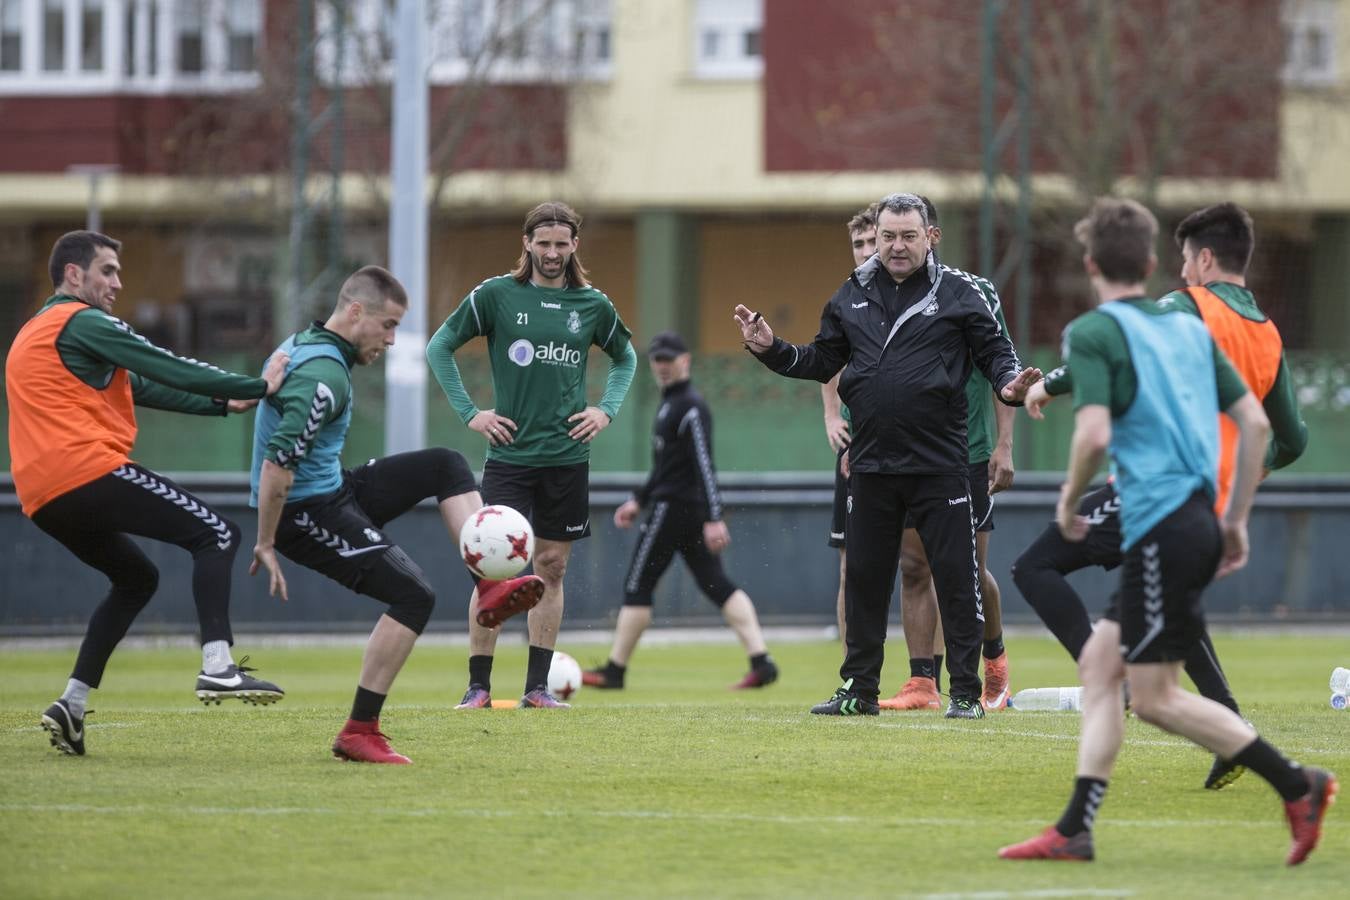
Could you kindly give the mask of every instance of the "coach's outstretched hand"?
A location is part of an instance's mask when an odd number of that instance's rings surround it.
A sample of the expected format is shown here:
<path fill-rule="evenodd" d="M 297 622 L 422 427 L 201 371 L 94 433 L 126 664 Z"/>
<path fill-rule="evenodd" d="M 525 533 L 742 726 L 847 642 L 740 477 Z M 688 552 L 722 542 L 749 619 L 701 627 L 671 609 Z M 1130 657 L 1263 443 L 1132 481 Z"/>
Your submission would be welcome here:
<path fill-rule="evenodd" d="M 744 305 L 738 304 L 734 310 L 734 318 L 740 328 L 744 345 L 753 352 L 760 353 L 772 346 L 774 341 L 774 334 L 767 322 L 759 313 L 753 312 Z"/>
<path fill-rule="evenodd" d="M 1023 401 L 1031 387 L 1042 379 L 1043 375 L 1041 369 L 1031 367 L 1022 370 L 1016 378 L 1004 385 L 1000 392 L 1000 396 L 1009 403 L 1018 403 Z"/>

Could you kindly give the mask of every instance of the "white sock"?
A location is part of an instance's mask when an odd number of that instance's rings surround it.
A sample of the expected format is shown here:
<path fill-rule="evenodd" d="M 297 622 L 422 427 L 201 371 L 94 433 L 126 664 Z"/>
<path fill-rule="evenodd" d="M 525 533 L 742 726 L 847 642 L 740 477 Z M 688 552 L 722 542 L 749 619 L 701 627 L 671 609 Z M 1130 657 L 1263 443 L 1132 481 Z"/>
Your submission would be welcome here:
<path fill-rule="evenodd" d="M 70 678 L 61 699 L 66 701 L 71 713 L 77 718 L 83 718 L 85 711 L 90 690 L 90 686 L 76 679 Z"/>
<path fill-rule="evenodd" d="M 234 664 L 230 651 L 229 642 L 224 640 L 205 642 L 202 646 L 202 670 L 205 674 L 214 675 L 221 674 Z"/>

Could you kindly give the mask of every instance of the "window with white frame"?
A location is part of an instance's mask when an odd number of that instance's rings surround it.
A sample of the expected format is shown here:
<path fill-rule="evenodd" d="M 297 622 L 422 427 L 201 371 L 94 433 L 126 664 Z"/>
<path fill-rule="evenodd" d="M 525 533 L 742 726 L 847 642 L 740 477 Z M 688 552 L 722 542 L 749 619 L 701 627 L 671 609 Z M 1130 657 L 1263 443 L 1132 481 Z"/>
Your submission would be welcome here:
<path fill-rule="evenodd" d="M 22 0 L 0 0 L 0 72 L 19 72 L 22 65 L 22 39 L 23 5 Z"/>
<path fill-rule="evenodd" d="M 508 82 L 608 77 L 610 61 L 610 0 L 427 0 L 428 74 L 432 83 L 441 84 L 480 79 Z M 324 79 L 352 84 L 386 80 L 391 76 L 393 11 L 389 0 L 350 0 L 346 28 L 337 29 L 332 10 L 319 6 L 319 70 Z M 342 40 L 341 69 L 339 73 L 338 39 Z"/>
<path fill-rule="evenodd" d="M 9 94 L 200 91 L 224 91 L 249 88 L 258 85 L 258 52 L 263 29 L 264 0 L 0 0 L 0 89 Z"/>
<path fill-rule="evenodd" d="M 1282 9 L 1282 20 L 1285 36 L 1285 58 L 1282 76 L 1287 84 L 1313 87 L 1332 85 L 1336 80 L 1336 58 L 1338 2 L 1334 0 L 1285 0 Z"/>
<path fill-rule="evenodd" d="M 763 21 L 763 0 L 697 0 L 693 26 L 693 70 L 696 77 L 714 79 L 752 79 L 760 77 L 763 72 L 761 37 Z"/>

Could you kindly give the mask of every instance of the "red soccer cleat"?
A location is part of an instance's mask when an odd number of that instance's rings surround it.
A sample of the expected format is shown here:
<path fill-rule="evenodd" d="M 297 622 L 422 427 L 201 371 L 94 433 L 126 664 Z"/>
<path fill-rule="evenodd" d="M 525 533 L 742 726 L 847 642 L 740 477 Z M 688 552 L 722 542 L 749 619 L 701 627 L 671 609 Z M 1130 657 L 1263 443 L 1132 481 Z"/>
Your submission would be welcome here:
<path fill-rule="evenodd" d="M 624 687 L 622 679 L 616 680 L 611 678 L 606 672 L 604 668 L 582 670 L 582 685 L 601 689 L 620 689 Z"/>
<path fill-rule="evenodd" d="M 941 709 L 941 700 L 936 685 L 935 679 L 922 676 L 912 676 L 893 697 L 879 701 L 879 708 L 893 710 Z"/>
<path fill-rule="evenodd" d="M 1048 827 L 1038 836 L 1020 843 L 1001 848 L 997 853 L 1000 859 L 1028 860 L 1091 861 L 1095 858 L 1091 831 L 1084 831 L 1072 837 L 1064 837 L 1053 825 Z"/>
<path fill-rule="evenodd" d="M 1340 785 L 1333 773 L 1321 769 L 1311 768 L 1303 770 L 1310 788 L 1307 794 L 1297 800 L 1284 803 L 1285 811 L 1293 839 L 1286 861 L 1289 866 L 1301 864 L 1317 845 L 1321 834 L 1321 825 L 1328 808 L 1335 800 Z"/>
<path fill-rule="evenodd" d="M 1007 652 L 1004 652 L 994 659 L 984 658 L 984 684 L 981 702 L 986 710 L 994 711 L 1007 708 L 1010 692 Z"/>
<path fill-rule="evenodd" d="M 394 764 L 408 764 L 412 762 L 409 758 L 396 752 L 389 746 L 387 736 L 380 732 L 378 721 L 360 722 L 349 719 L 332 746 L 332 751 L 335 757 L 348 761 Z"/>
<path fill-rule="evenodd" d="M 765 687 L 775 682 L 779 676 L 779 671 L 776 665 L 770 660 L 758 668 L 753 668 L 738 682 L 730 686 L 730 690 L 741 690 Z"/>
<path fill-rule="evenodd" d="M 528 575 L 502 581 L 483 579 L 478 583 L 479 605 L 476 620 L 481 627 L 495 628 L 516 614 L 530 610 L 539 603 L 544 591 L 544 582 L 537 575 Z"/>

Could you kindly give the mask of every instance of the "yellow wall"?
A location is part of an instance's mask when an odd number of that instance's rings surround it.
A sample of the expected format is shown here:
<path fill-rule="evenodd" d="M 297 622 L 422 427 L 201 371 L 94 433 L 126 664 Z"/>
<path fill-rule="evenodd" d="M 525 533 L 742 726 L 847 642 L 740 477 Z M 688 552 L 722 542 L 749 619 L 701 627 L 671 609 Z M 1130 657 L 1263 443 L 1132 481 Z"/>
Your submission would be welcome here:
<path fill-rule="evenodd" d="M 730 316 L 737 302 L 762 313 L 779 336 L 794 342 L 808 342 L 816 334 L 821 310 L 852 269 L 852 258 L 843 218 L 837 221 L 821 219 L 784 221 L 762 220 L 708 220 L 700 228 L 700 349 L 704 352 L 735 353 L 742 344 Z"/>
<path fill-rule="evenodd" d="M 428 297 L 429 333 L 434 331 L 474 287 L 484 279 L 505 273 L 514 267 L 521 249 L 520 222 L 496 222 L 492 223 L 460 223 L 433 230 L 429 238 Z M 607 293 L 627 325 L 633 327 L 636 315 L 636 290 L 634 230 L 630 221 L 615 219 L 593 219 L 583 210 L 582 238 L 578 251 L 595 287 Z M 472 353 L 483 349 L 482 342 L 473 342 L 468 348 Z"/>

